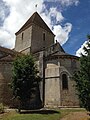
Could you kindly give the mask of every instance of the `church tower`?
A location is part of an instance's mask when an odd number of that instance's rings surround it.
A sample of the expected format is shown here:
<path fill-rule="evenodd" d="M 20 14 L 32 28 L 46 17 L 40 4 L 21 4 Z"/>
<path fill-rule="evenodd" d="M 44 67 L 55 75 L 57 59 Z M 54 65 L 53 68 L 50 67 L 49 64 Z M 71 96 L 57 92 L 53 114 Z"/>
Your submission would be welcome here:
<path fill-rule="evenodd" d="M 36 11 L 28 20 L 21 28 L 16 34 L 16 38 L 15 49 L 16 51 L 21 52 L 26 54 L 38 52 L 44 48 L 49 46 L 54 43 L 54 39 L 55 35 L 53 33 L 43 20 Z"/>
<path fill-rule="evenodd" d="M 75 82 L 73 79 L 73 72 L 79 69 L 79 58 L 73 55 L 67 54 L 58 42 L 57 41 L 54 45 L 54 39 L 55 35 L 53 33 L 43 20 L 36 11 L 21 28 L 16 34 L 16 39 L 15 50 L 22 53 L 26 54 L 30 54 L 31 53 L 35 55 L 38 56 L 37 62 L 39 70 L 39 74 L 42 79 L 39 86 L 40 90 L 40 97 L 42 102 L 42 106 L 50 107 L 59 106 L 57 107 L 64 106 L 62 107 L 69 106 L 67 107 L 74 106 L 79 106 L 79 100 L 77 95 L 76 94 L 77 92 L 75 88 Z M 33 53 L 38 53 L 36 54 Z M 44 48 L 46 49 L 43 49 Z"/>

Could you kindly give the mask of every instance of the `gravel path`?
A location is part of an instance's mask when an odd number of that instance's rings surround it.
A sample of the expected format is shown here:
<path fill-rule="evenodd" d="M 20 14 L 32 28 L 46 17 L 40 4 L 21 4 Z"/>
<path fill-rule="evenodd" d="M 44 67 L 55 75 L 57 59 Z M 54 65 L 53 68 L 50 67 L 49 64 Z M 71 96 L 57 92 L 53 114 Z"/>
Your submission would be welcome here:
<path fill-rule="evenodd" d="M 90 116 L 86 114 L 88 113 L 86 112 L 71 112 L 71 113 L 62 118 L 61 120 L 90 120 Z"/>

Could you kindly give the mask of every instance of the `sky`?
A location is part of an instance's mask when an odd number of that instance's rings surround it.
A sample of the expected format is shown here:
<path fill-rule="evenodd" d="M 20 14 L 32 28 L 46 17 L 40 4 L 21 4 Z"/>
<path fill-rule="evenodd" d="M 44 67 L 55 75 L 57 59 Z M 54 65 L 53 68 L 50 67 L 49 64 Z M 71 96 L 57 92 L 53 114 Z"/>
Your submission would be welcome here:
<path fill-rule="evenodd" d="M 56 36 L 55 35 L 55 40 L 57 40 L 62 46 L 67 53 L 74 55 L 80 56 L 80 53 L 83 52 L 83 46 L 86 45 L 87 41 L 87 35 L 90 34 L 90 0 L 0 0 L 0 46 L 6 47 L 9 48 L 14 48 L 15 44 L 15 34 L 29 18 L 33 13 L 37 11 Z"/>

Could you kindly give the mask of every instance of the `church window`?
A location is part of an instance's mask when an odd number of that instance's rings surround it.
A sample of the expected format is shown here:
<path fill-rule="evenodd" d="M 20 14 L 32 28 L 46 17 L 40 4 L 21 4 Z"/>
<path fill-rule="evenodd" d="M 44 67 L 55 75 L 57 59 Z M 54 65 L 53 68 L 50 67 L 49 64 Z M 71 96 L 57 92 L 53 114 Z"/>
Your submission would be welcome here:
<path fill-rule="evenodd" d="M 62 89 L 64 90 L 68 89 L 68 81 L 67 76 L 68 75 L 64 74 L 62 76 Z"/>
<path fill-rule="evenodd" d="M 22 35 L 22 39 L 23 41 L 24 34 L 23 32 Z"/>
<path fill-rule="evenodd" d="M 45 33 L 43 33 L 43 41 L 45 41 Z"/>

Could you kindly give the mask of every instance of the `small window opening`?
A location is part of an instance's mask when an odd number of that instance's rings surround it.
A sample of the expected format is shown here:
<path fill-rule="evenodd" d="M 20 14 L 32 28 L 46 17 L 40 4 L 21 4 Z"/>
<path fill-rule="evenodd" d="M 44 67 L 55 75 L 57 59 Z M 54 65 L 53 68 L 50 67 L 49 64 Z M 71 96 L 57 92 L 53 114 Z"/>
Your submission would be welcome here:
<path fill-rule="evenodd" d="M 62 88 L 63 90 L 68 89 L 68 81 L 67 76 L 68 75 L 64 74 L 62 76 Z"/>
<path fill-rule="evenodd" d="M 43 33 L 43 41 L 45 41 L 45 33 Z"/>
<path fill-rule="evenodd" d="M 22 39 L 23 41 L 24 34 L 23 32 L 22 35 Z"/>

